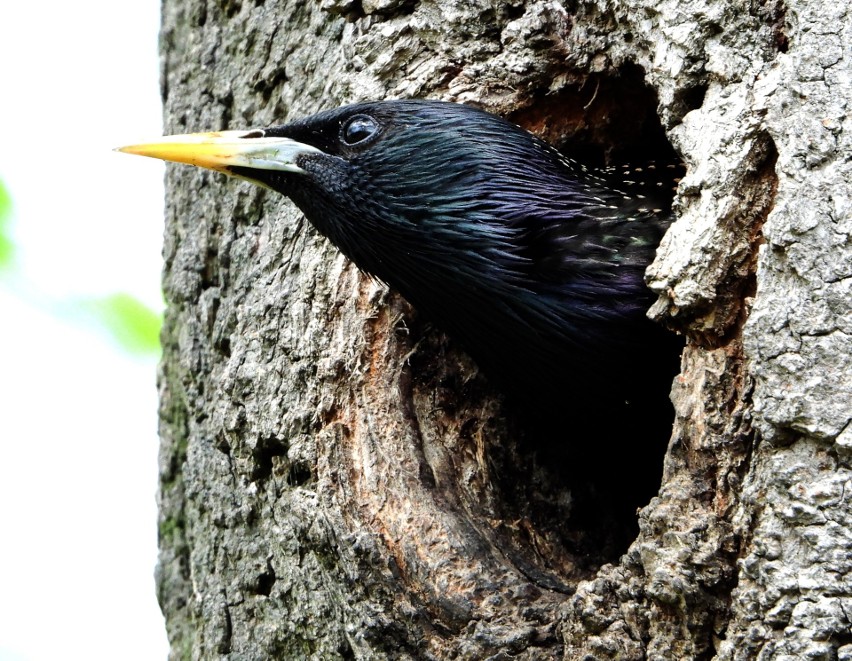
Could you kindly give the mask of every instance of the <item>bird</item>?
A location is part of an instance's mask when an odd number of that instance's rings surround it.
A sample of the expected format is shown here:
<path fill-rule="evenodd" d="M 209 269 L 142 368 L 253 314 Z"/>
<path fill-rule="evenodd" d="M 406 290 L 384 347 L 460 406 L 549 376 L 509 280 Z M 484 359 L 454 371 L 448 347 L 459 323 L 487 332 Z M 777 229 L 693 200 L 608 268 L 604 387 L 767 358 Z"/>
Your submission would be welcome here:
<path fill-rule="evenodd" d="M 208 168 L 271 189 L 291 199 L 313 226 L 363 271 L 399 292 L 418 312 L 461 344 L 490 381 L 526 409 L 570 414 L 567 430 L 587 445 L 597 444 L 613 425 L 641 445 L 643 419 L 665 420 L 656 435 L 671 427 L 671 406 L 667 397 L 682 345 L 676 335 L 650 320 L 645 313 L 656 298 L 643 279 L 663 235 L 673 221 L 672 198 L 677 168 L 657 166 L 596 168 L 580 162 L 504 118 L 469 105 L 440 101 L 409 99 L 356 103 L 266 128 L 177 135 L 120 148 L 124 152 Z"/>

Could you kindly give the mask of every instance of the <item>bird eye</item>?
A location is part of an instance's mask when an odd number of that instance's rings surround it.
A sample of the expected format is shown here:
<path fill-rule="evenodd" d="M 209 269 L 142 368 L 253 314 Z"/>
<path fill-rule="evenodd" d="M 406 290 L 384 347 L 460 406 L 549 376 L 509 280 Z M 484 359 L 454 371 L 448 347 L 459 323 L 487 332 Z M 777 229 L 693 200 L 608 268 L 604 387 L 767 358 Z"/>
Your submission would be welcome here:
<path fill-rule="evenodd" d="M 363 141 L 375 134 L 379 127 L 377 123 L 373 118 L 363 115 L 358 115 L 348 120 L 342 129 L 342 139 L 348 145 L 354 145 Z"/>

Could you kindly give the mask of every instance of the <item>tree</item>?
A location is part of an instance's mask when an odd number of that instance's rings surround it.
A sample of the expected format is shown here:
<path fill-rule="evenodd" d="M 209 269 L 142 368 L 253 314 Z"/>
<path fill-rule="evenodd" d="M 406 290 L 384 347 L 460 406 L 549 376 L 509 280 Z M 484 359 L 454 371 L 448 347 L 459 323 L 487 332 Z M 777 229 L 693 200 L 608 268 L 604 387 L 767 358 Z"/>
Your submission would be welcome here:
<path fill-rule="evenodd" d="M 550 140 L 604 153 L 615 147 L 655 156 L 672 144 L 688 166 L 677 197 L 679 219 L 661 245 L 648 280 L 661 297 L 650 313 L 689 338 L 672 396 L 676 413 L 659 492 L 638 514 L 638 534 L 628 548 L 595 551 L 570 519 L 569 487 L 525 450 L 522 430 L 466 356 L 383 286 L 362 276 L 277 195 L 208 172 L 169 169 L 165 255 L 166 316 L 161 374 L 160 594 L 175 658 L 724 658 L 852 658 L 849 506 L 852 380 L 849 117 L 852 17 L 844 2 L 627 2 L 325 0 L 321 3 L 165 1 L 163 10 L 163 94 L 168 132 L 268 125 L 354 100 L 417 96 L 472 102 L 505 116 Z"/>

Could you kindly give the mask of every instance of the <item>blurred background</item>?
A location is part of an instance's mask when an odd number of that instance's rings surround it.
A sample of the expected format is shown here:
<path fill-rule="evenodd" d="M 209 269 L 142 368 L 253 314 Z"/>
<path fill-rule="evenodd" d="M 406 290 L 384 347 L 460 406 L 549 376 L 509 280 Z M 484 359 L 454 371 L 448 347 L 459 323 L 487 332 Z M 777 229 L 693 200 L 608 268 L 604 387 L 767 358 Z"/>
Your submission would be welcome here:
<path fill-rule="evenodd" d="M 100 0 L 72 4 L 50 0 L 45 3 L 6 3 L 0 15 L 0 56 L 3 92 L 0 111 L 0 455 L 0 661 L 63 659 L 164 659 L 168 653 L 164 627 L 155 598 L 157 435 L 155 379 L 161 309 L 162 164 L 113 152 L 112 148 L 161 134 L 157 56 L 158 1 L 117 3 Z"/>

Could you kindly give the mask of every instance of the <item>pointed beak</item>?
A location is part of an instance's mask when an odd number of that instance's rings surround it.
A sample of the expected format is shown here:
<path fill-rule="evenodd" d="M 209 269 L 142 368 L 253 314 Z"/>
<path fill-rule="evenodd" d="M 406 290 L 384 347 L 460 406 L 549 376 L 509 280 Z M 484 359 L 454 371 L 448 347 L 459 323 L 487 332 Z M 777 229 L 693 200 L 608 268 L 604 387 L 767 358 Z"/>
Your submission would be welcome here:
<path fill-rule="evenodd" d="M 323 152 L 311 146 L 283 137 L 266 137 L 263 130 L 227 131 L 166 136 L 152 141 L 118 148 L 117 151 L 197 166 L 233 175 L 231 168 L 238 167 L 299 173 L 306 172 L 296 164 L 300 155 Z"/>

